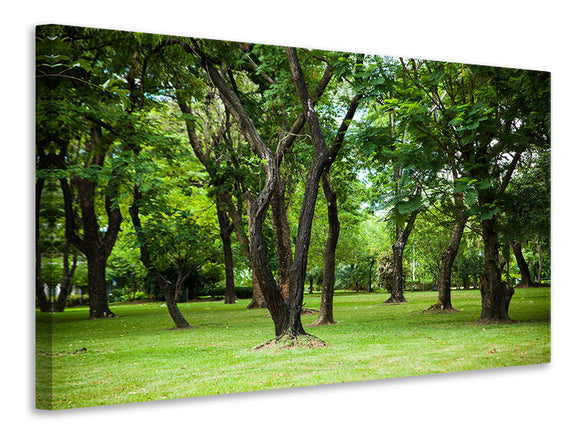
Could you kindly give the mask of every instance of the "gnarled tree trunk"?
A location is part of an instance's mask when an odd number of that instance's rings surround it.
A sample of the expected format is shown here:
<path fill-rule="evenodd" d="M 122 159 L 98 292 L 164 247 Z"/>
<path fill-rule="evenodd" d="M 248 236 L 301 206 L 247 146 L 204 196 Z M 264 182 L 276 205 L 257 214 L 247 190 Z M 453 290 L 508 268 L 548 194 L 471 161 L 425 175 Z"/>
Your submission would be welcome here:
<path fill-rule="evenodd" d="M 285 197 L 286 187 L 286 178 L 281 176 L 278 181 L 272 196 L 271 204 L 272 226 L 274 230 L 276 243 L 278 266 L 278 285 L 284 299 L 287 300 L 289 291 L 289 283 L 290 271 L 293 261 L 292 247 L 290 237 L 290 231 L 287 214 L 288 210 Z"/>
<path fill-rule="evenodd" d="M 479 321 L 484 323 L 495 322 L 500 322 L 504 323 L 512 321 L 508 314 L 509 306 L 514 290 L 501 280 L 501 272 L 497 233 L 496 229 L 497 219 L 494 215 L 491 219 L 482 220 L 482 232 L 484 243 L 485 273 L 481 278 L 480 288 L 482 301 L 482 311 Z"/>

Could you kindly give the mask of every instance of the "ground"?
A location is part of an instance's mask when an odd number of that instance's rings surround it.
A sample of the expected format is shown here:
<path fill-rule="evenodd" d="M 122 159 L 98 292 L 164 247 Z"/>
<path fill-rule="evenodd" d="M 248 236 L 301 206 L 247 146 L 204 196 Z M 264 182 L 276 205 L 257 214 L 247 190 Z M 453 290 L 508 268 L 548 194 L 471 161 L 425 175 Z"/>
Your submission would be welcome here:
<path fill-rule="evenodd" d="M 513 324 L 482 325 L 477 323 L 481 310 L 479 290 L 453 292 L 452 299 L 455 313 L 431 313 L 424 311 L 436 301 L 436 292 L 415 292 L 406 294 L 409 303 L 397 305 L 382 305 L 387 294 L 336 292 L 334 315 L 339 324 L 304 329 L 327 343 L 325 347 L 266 348 L 255 352 L 255 347 L 274 338 L 274 326 L 267 310 L 246 310 L 247 300 L 229 306 L 219 301 L 195 302 L 180 305 L 181 310 L 193 328 L 186 330 L 171 330 L 172 322 L 163 303 L 115 305 L 116 318 L 89 321 L 87 308 L 76 308 L 53 314 L 37 313 L 38 338 L 36 351 L 38 407 L 60 409 L 304 386 L 544 363 L 549 362 L 551 353 L 550 288 L 517 289 L 510 307 L 510 317 L 518 322 Z M 304 298 L 307 308 L 318 308 L 321 295 L 315 293 Z M 313 314 L 304 316 L 303 325 L 316 318 Z M 52 338 L 47 334 L 52 329 Z"/>

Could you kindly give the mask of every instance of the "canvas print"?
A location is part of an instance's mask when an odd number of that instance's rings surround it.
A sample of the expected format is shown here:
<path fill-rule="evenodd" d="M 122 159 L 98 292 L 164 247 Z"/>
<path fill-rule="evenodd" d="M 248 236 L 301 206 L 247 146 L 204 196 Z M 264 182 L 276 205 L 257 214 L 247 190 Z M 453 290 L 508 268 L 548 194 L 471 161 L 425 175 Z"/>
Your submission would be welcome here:
<path fill-rule="evenodd" d="M 52 410 L 119 404 L 548 363 L 550 355 L 550 72 L 390 56 L 264 44 L 45 24 L 36 28 L 36 204 L 35 209 L 36 333 L 36 408 Z"/>

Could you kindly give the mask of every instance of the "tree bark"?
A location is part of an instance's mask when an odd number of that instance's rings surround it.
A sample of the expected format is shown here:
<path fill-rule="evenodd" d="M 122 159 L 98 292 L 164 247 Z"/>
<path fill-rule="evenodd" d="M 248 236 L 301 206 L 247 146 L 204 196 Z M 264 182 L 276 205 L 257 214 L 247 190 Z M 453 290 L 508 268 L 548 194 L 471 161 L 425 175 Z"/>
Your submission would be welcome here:
<path fill-rule="evenodd" d="M 413 228 L 417 216 L 420 210 L 416 209 L 410 216 L 406 223 L 405 228 L 396 225 L 396 242 L 392 245 L 393 257 L 393 266 L 392 289 L 391 295 L 384 303 L 386 304 L 408 302 L 404 296 L 404 280 L 403 259 L 403 255 L 407 240 Z"/>
<path fill-rule="evenodd" d="M 507 323 L 512 322 L 508 314 L 510 302 L 515 290 L 502 280 L 497 227 L 497 215 L 494 214 L 490 219 L 481 219 L 482 236 L 484 244 L 484 252 L 485 274 L 481 277 L 480 288 L 482 303 L 482 311 L 479 321 L 483 323 L 496 322 Z M 518 163 L 521 153 L 518 153 L 511 161 L 497 190 L 489 189 L 482 189 L 478 191 L 478 202 L 481 207 L 490 207 L 501 198 Z M 472 169 L 470 175 L 474 178 L 482 180 L 488 177 L 487 169 L 488 157 L 484 151 L 478 150 L 475 155 L 475 161 L 481 164 Z"/>
<path fill-rule="evenodd" d="M 65 309 L 67 300 L 72 288 L 72 281 L 77 262 L 76 250 L 73 254 L 73 262 L 71 267 L 69 264 L 69 259 L 70 243 L 68 240 L 65 244 L 65 248 L 63 251 L 63 271 L 60 286 L 60 292 L 53 308 L 55 312 L 63 312 Z"/>
<path fill-rule="evenodd" d="M 98 253 L 91 253 L 91 254 L 87 256 L 88 282 L 89 294 L 89 319 L 96 319 L 115 316 L 108 307 L 108 294 L 106 286 L 105 274 L 106 270 L 106 260 L 105 256 Z"/>
<path fill-rule="evenodd" d="M 529 267 L 522 253 L 521 242 L 512 239 L 509 243 L 514 253 L 520 274 L 521 277 L 517 287 L 524 287 L 522 288 L 533 287 L 534 283 L 531 277 Z"/>
<path fill-rule="evenodd" d="M 206 169 L 211 179 L 217 184 L 217 176 L 216 171 L 208 162 L 209 155 L 206 151 L 195 130 L 195 126 L 192 119 L 193 113 L 190 105 L 178 93 L 177 98 L 177 102 L 182 113 L 188 116 L 185 120 L 185 122 L 190 144 L 195 154 Z M 239 201 L 238 206 L 235 205 L 230 192 L 221 191 L 217 196 L 217 200 L 224 204 L 222 207 L 232 220 L 233 227 L 243 252 L 250 263 L 249 241 L 245 231 L 242 216 L 242 211 L 243 201 Z M 252 301 L 248 304 L 247 309 L 253 309 L 266 308 L 266 304 L 258 281 L 252 269 L 252 284 L 253 288 L 252 297 Z M 229 288 L 228 279 L 233 283 L 233 256 L 231 260 L 232 271 L 228 270 L 230 259 L 226 258 L 228 249 L 224 244 L 224 258 L 226 278 L 226 293 L 229 292 L 225 299 L 225 303 L 234 303 L 229 301 L 235 300 L 235 287 Z M 220 236 L 223 230 L 221 225 L 222 219 L 230 220 L 225 216 L 220 218 L 218 211 L 218 222 L 220 222 Z M 212 66 L 213 74 L 219 74 Z M 220 82 L 220 85 L 227 86 L 224 82 Z M 227 239 L 225 242 L 222 235 L 222 242 L 227 244 Z M 231 251 L 231 236 L 229 250 Z M 226 121 L 226 131 L 228 124 Z"/>
<path fill-rule="evenodd" d="M 191 49 L 201 57 L 202 61 L 208 72 L 213 83 L 218 89 L 222 100 L 233 117 L 254 153 L 265 162 L 265 180 L 263 188 L 257 198 L 253 200 L 247 193 L 246 197 L 248 204 L 248 228 L 250 261 L 254 272 L 275 325 L 276 336 L 283 334 L 287 327 L 288 321 L 288 314 L 286 304 L 279 290 L 269 265 L 263 233 L 263 225 L 267 209 L 276 186 L 278 175 L 278 167 L 275 157 L 260 136 L 253 123 L 234 91 L 229 87 L 218 71 L 201 50 L 195 47 L 195 41 L 192 41 Z"/>
<path fill-rule="evenodd" d="M 233 226 L 230 224 L 226 206 L 218 197 L 216 203 L 218 218 L 220 229 L 220 235 L 222 242 L 224 258 L 226 285 L 224 297 L 224 304 L 234 304 L 236 300 L 234 277 L 234 270 L 233 255 L 231 247 L 231 234 L 233 230 Z"/>
<path fill-rule="evenodd" d="M 453 228 L 452 235 L 447 246 L 441 256 L 441 265 L 438 284 L 438 301 L 428 309 L 432 310 L 452 310 L 451 295 L 451 283 L 452 267 L 458 252 L 461 240 L 467 220 L 467 218 L 464 214 L 464 208 L 463 201 L 460 194 L 455 194 L 455 207 L 456 221 Z"/>
<path fill-rule="evenodd" d="M 514 290 L 501 280 L 501 272 L 498 243 L 498 237 L 496 228 L 497 222 L 496 215 L 490 219 L 482 220 L 482 232 L 484 244 L 485 274 L 481 277 L 480 288 L 482 303 L 482 312 L 479 321 L 483 323 L 496 322 L 506 323 L 512 321 L 508 314 L 509 306 Z"/>
<path fill-rule="evenodd" d="M 62 188 L 65 211 L 65 234 L 68 241 L 85 255 L 88 271 L 89 303 L 89 319 L 95 319 L 115 316 L 108 306 L 106 280 L 106 262 L 114 246 L 122 221 L 122 215 L 115 198 L 119 189 L 118 173 L 126 167 L 126 163 L 114 169 L 105 188 L 104 206 L 108 221 L 107 229 L 102 231 L 97 218 L 95 203 L 97 182 L 93 179 L 77 177 L 73 178 L 70 186 L 67 179 L 61 177 L 60 182 Z M 108 141 L 103 138 L 99 127 L 94 127 L 91 131 L 92 145 L 96 151 L 90 162 L 93 167 L 103 168 Z M 80 222 L 83 232 L 82 238 L 78 235 L 76 227 L 76 217 L 73 211 L 71 185 L 77 189 L 81 215 Z M 59 169 L 65 169 L 64 156 L 59 156 Z"/>
<path fill-rule="evenodd" d="M 329 230 L 324 253 L 324 267 L 320 309 L 318 317 L 312 326 L 314 326 L 337 323 L 333 316 L 333 301 L 335 280 L 336 247 L 339 239 L 340 229 L 340 223 L 338 217 L 338 211 L 336 198 L 336 194 L 331 183 L 328 170 L 324 170 L 321 179 L 324 192 L 327 202 L 327 210 L 329 226 Z"/>
<path fill-rule="evenodd" d="M 281 176 L 277 183 L 272 197 L 271 204 L 272 225 L 274 232 L 276 244 L 278 267 L 278 285 L 284 299 L 288 300 L 290 274 L 290 270 L 293 262 L 293 256 L 290 235 L 290 231 L 287 214 L 288 212 L 285 195 L 286 191 L 286 178 Z"/>
<path fill-rule="evenodd" d="M 65 201 L 66 207 L 65 215 L 70 216 L 66 221 L 66 228 L 67 238 L 75 247 L 83 252 L 87 261 L 89 298 L 89 319 L 95 319 L 115 316 L 108 306 L 108 294 L 106 286 L 106 263 L 112 249 L 117 236 L 122 218 L 119 208 L 113 209 L 111 205 L 111 197 L 106 198 L 106 208 L 109 219 L 109 225 L 107 230 L 102 236 L 97 221 L 94 201 L 95 185 L 92 181 L 77 179 L 76 182 L 82 214 L 83 240 L 74 234 L 71 198 L 66 180 L 61 180 Z"/>
<path fill-rule="evenodd" d="M 44 291 L 44 282 L 42 276 L 42 251 L 39 241 L 40 243 L 40 211 L 41 197 L 44 185 L 45 178 L 38 178 L 35 187 L 35 289 L 38 306 L 41 312 L 49 312 L 51 308 L 49 301 Z M 41 160 L 42 158 L 43 154 L 41 154 Z"/>

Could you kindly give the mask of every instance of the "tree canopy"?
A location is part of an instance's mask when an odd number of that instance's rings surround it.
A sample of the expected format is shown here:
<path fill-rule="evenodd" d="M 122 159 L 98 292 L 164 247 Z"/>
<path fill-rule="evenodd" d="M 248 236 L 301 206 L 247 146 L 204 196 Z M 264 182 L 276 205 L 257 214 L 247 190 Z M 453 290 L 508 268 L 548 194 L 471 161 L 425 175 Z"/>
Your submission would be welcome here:
<path fill-rule="evenodd" d="M 269 309 L 277 340 L 308 336 L 301 322 L 305 287 L 322 291 L 318 324 L 334 323 L 332 299 L 335 286 L 365 292 L 381 287 L 392 292 L 387 302 L 405 303 L 404 290 L 424 288 L 439 290 L 438 308 L 451 309 L 450 288 L 480 284 L 482 299 L 481 321 L 511 321 L 508 312 L 512 289 L 509 245 L 520 270 L 525 269 L 522 248 L 538 261 L 539 277 L 549 269 L 550 207 L 550 74 L 544 72 L 225 41 L 59 26 L 40 26 L 37 31 L 36 295 L 40 309 L 54 310 L 57 282 L 65 299 L 76 284 L 88 292 L 91 318 L 114 316 L 108 305 L 112 287 L 140 286 L 147 293 L 165 298 L 176 327 L 188 327 L 177 304 L 192 297 L 223 294 L 227 303 L 233 303 L 242 287 L 252 287 L 252 306 Z"/>

